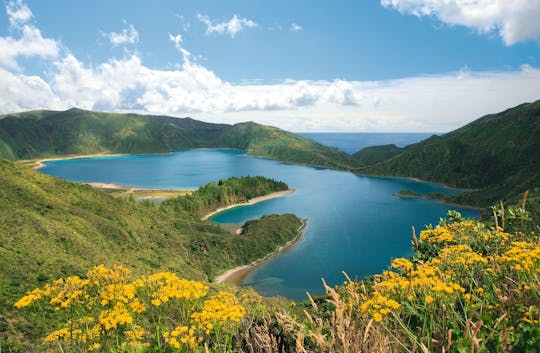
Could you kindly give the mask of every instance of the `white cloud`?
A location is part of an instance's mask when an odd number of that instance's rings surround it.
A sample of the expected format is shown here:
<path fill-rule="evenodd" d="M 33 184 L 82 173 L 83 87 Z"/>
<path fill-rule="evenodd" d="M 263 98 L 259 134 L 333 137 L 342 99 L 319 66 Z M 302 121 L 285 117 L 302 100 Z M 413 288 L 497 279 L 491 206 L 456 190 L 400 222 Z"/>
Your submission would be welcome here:
<path fill-rule="evenodd" d="M 297 32 L 303 29 L 303 27 L 295 23 L 292 23 L 290 29 L 293 32 Z"/>
<path fill-rule="evenodd" d="M 376 81 L 298 81 L 290 80 L 274 84 L 234 85 L 223 80 L 210 70 L 186 59 L 181 70 L 157 70 L 146 67 L 138 56 L 121 59 L 112 59 L 94 68 L 86 67 L 71 55 L 58 62 L 58 71 L 50 84 L 58 99 L 68 106 L 110 111 L 130 111 L 177 116 L 189 115 L 206 121 L 231 123 L 252 120 L 296 131 L 316 130 L 349 131 L 449 131 L 485 114 L 499 111 L 526 101 L 532 101 L 540 97 L 540 69 L 524 66 L 520 71 L 479 73 L 464 70 L 443 75 L 411 77 L 398 80 Z"/>
<path fill-rule="evenodd" d="M 458 127 L 485 114 L 499 111 L 518 104 L 540 98 L 540 69 L 524 65 L 520 70 L 504 72 L 475 72 L 465 67 L 459 71 L 440 75 L 410 77 L 397 80 L 369 81 L 323 80 L 319 81 L 299 80 L 287 80 L 275 83 L 256 82 L 247 84 L 233 84 L 223 80 L 214 72 L 194 61 L 183 45 L 183 36 L 169 34 L 169 39 L 183 55 L 182 64 L 175 70 L 158 70 L 146 66 L 138 55 L 131 54 L 122 58 L 111 58 L 101 63 L 85 64 L 72 54 L 61 54 L 58 42 L 53 39 L 43 37 L 38 28 L 25 24 L 15 30 L 13 36 L 0 38 L 0 114 L 33 109 L 64 109 L 74 106 L 92 110 L 161 114 L 182 117 L 187 115 L 210 122 L 233 123 L 251 120 L 295 131 L 419 131 L 444 132 Z M 19 67 L 18 58 L 40 56 L 48 68 L 47 74 L 28 75 Z"/>
<path fill-rule="evenodd" d="M 6 6 L 6 10 L 9 20 L 11 26 L 16 27 L 21 25 L 27 22 L 31 19 L 33 15 L 31 11 L 26 4 L 22 3 L 22 0 L 13 0 L 8 2 Z"/>
<path fill-rule="evenodd" d="M 181 43 L 182 45 L 183 38 L 181 34 L 175 35 L 175 36 L 169 33 L 169 38 L 174 44 L 175 42 L 175 47 L 179 50 L 182 48 Z"/>
<path fill-rule="evenodd" d="M 229 21 L 225 22 L 217 22 L 212 20 L 206 15 L 198 14 L 197 18 L 207 26 L 206 34 L 210 34 L 215 33 L 223 35 L 223 34 L 227 34 L 234 38 L 237 33 L 247 28 L 257 27 L 257 24 L 253 21 L 246 18 L 242 18 L 235 14 Z"/>
<path fill-rule="evenodd" d="M 46 38 L 43 37 L 39 29 L 30 25 L 23 25 L 21 29 L 19 38 L 15 38 L 10 36 L 6 37 L 0 37 L 0 66 L 18 69 L 17 59 L 19 56 L 28 57 L 37 56 L 43 58 L 55 58 L 58 56 L 59 46 L 55 40 Z"/>
<path fill-rule="evenodd" d="M 528 40 L 540 40 L 540 1 L 536 0 L 381 0 L 381 4 L 386 7 L 392 7 L 403 13 L 412 14 L 419 17 L 424 16 L 431 16 L 436 17 L 443 22 L 453 25 L 460 25 L 475 29 L 481 33 L 497 32 L 502 38 L 506 45 L 512 45 L 518 42 Z"/>
<path fill-rule="evenodd" d="M 184 62 L 189 61 L 191 57 L 191 53 L 184 48 L 182 47 L 183 38 L 181 34 L 175 35 L 173 35 L 169 33 L 169 40 L 173 42 L 174 43 L 176 48 L 183 56 Z"/>
<path fill-rule="evenodd" d="M 118 32 L 103 33 L 104 36 L 109 39 L 110 43 L 115 47 L 126 44 L 135 44 L 139 42 L 139 36 L 138 32 L 133 25 L 128 23 L 124 19 L 123 23 L 128 27 L 123 28 L 121 32 L 117 33 Z"/>
<path fill-rule="evenodd" d="M 40 76 L 29 76 L 21 74 L 15 74 L 0 67 L 0 82 L 3 82 L 0 86 L 0 112 L 7 113 L 44 108 L 53 109 L 58 109 L 65 108 L 48 84 Z"/>

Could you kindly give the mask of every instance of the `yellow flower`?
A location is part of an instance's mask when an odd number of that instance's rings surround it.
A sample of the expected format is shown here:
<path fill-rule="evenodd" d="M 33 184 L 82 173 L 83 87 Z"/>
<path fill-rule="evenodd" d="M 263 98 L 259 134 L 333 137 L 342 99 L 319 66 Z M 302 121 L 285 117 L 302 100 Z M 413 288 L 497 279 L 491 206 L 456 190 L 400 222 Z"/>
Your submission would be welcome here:
<path fill-rule="evenodd" d="M 426 241 L 430 243 L 451 243 L 455 241 L 454 233 L 445 227 L 438 227 L 434 229 L 423 230 L 420 234 L 420 238 L 422 241 Z"/>
<path fill-rule="evenodd" d="M 413 268 L 413 263 L 408 260 L 404 258 L 398 258 L 393 260 L 391 266 L 396 269 L 400 270 L 405 273 L 406 273 L 412 270 Z"/>
<path fill-rule="evenodd" d="M 93 351 L 97 350 L 101 348 L 101 344 L 99 343 L 95 343 L 91 345 L 90 345 L 88 349 L 91 351 Z"/>
<path fill-rule="evenodd" d="M 429 304 L 433 302 L 434 300 L 435 299 L 431 296 L 429 295 L 425 297 L 425 300 L 426 304 Z"/>

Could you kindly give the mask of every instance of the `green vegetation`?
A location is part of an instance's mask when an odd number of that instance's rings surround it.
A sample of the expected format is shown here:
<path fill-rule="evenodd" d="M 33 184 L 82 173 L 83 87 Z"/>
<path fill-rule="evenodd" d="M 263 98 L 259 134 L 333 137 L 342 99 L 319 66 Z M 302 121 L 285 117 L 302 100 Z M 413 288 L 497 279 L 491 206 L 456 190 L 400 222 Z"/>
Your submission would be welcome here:
<path fill-rule="evenodd" d="M 225 334 L 236 331 L 235 326 L 247 313 L 232 292 L 221 291 L 214 295 L 209 295 L 209 288 L 205 283 L 185 280 L 170 272 L 162 272 L 133 279 L 128 268 L 120 266 L 110 266 L 98 265 L 88 271 L 85 277 L 73 276 L 67 277 L 33 290 L 14 304 L 18 308 L 25 308 L 31 305 L 40 305 L 40 309 L 59 312 L 58 318 L 61 323 L 59 328 L 51 330 L 44 339 L 45 343 L 56 344 L 62 352 L 68 351 L 73 352 L 101 351 L 110 352 L 142 351 L 148 348 L 154 351 L 161 351 L 162 347 L 181 348 L 181 342 L 188 347 L 194 347 L 200 344 L 204 339 L 213 338 L 211 344 L 219 346 L 225 351 L 229 347 Z"/>
<path fill-rule="evenodd" d="M 405 190 L 400 190 L 399 192 L 394 194 L 394 196 L 403 197 L 420 197 L 423 195 L 419 193 L 408 189 L 403 189 Z"/>
<path fill-rule="evenodd" d="M 377 146 L 369 146 L 362 149 L 353 154 L 353 157 L 359 160 L 363 165 L 368 166 L 374 165 L 381 162 L 391 158 L 401 153 L 402 149 L 393 144 Z"/>
<path fill-rule="evenodd" d="M 302 136 L 273 127 L 258 124 L 250 122 L 237 124 L 227 131 L 220 137 L 224 145 L 236 148 L 247 150 L 250 155 L 266 157 L 289 162 L 300 164 L 347 170 L 353 170 L 359 167 L 360 163 L 353 157 L 335 148 L 327 147 L 312 140 Z"/>
<path fill-rule="evenodd" d="M 401 197 L 421 198 L 430 199 L 443 199 L 447 196 L 446 195 L 440 192 L 431 192 L 427 194 L 421 194 L 414 191 L 407 189 L 403 189 L 405 190 L 400 190 L 399 192 L 394 194 L 394 196 Z"/>
<path fill-rule="evenodd" d="M 288 190 L 287 184 L 263 177 L 232 177 L 226 180 L 220 180 L 217 184 L 212 182 L 200 187 L 197 191 L 183 197 L 170 199 L 163 202 L 161 206 L 163 210 L 171 213 L 171 215 L 180 214 L 199 217 L 219 208 L 233 204 L 244 203 L 251 199 L 275 192 Z"/>
<path fill-rule="evenodd" d="M 273 215 L 247 222 L 237 236 L 198 218 L 207 211 L 287 188 L 286 184 L 263 178 L 234 178 L 208 184 L 191 195 L 165 201 L 162 206 L 114 197 L 88 186 L 67 182 L 0 160 L 0 349 L 10 351 L 221 352 L 540 352 L 540 188 L 540 101 L 484 117 L 451 133 L 400 149 L 389 146 L 359 151 L 356 163 L 348 156 L 278 129 L 249 123 L 231 126 L 207 124 L 188 119 L 95 113 L 76 110 L 64 112 L 38 111 L 0 117 L 0 155 L 13 159 L 69 154 L 155 152 L 196 146 L 242 148 L 253 154 L 302 163 L 350 170 L 365 163 L 367 173 L 417 177 L 480 190 L 448 197 L 444 200 L 487 206 L 483 213 L 484 222 L 464 219 L 456 212 L 450 212 L 447 219 L 413 236 L 414 256 L 392 260 L 389 270 L 359 282 L 348 279 L 339 287 L 324 286 L 327 294 L 304 303 L 276 304 L 249 291 L 212 284 L 206 281 L 225 269 L 252 262 L 297 237 L 303 221 L 293 215 Z M 423 195 L 404 189 L 399 196 L 440 198 L 438 194 Z"/>
<path fill-rule="evenodd" d="M 0 116 L 0 157 L 10 160 L 31 159 L 72 155 L 126 153 L 160 153 L 193 148 L 230 148 L 246 150 L 248 154 L 276 159 L 281 161 L 350 170 L 359 166 L 358 161 L 347 154 L 334 148 L 327 147 L 307 138 L 276 128 L 250 122 L 233 125 L 206 123 L 188 118 L 179 118 L 130 114 L 100 113 L 73 108 L 64 112 L 46 111 L 33 111 Z"/>
<path fill-rule="evenodd" d="M 364 168 L 363 172 L 370 174 L 415 177 L 430 181 L 441 182 L 456 187 L 482 189 L 476 192 L 460 194 L 447 198 L 449 202 L 463 203 L 485 207 L 502 199 L 509 199 L 528 189 L 537 188 L 540 177 L 540 117 L 540 101 L 528 104 L 524 104 L 500 113 L 486 116 L 450 133 L 440 136 L 434 136 L 424 141 L 406 147 L 398 154 L 370 167 Z M 363 155 L 362 150 L 356 155 Z"/>
<path fill-rule="evenodd" d="M 126 266 L 137 275 L 154 273 L 158 271 L 169 271 L 189 279 L 207 280 L 227 269 L 251 262 L 274 250 L 280 240 L 276 237 L 278 233 L 284 237 L 282 245 L 297 233 L 301 220 L 292 215 L 274 216 L 262 219 L 257 234 L 249 232 L 235 235 L 221 229 L 218 225 L 162 209 L 152 204 L 147 205 L 123 199 L 117 199 L 89 186 L 69 182 L 0 160 L 0 342 L 3 351 L 29 351 L 33 342 L 49 328 L 49 316 L 45 320 L 40 312 L 32 313 L 24 318 L 14 310 L 13 303 L 27 290 L 35 286 L 40 286 L 55 278 L 77 275 L 83 276 L 89 268 L 101 263 L 108 265 L 116 264 Z M 256 178 L 262 189 L 265 183 Z"/>
<path fill-rule="evenodd" d="M 336 289 L 325 285 L 328 297 L 310 301 L 312 305 L 304 306 L 307 311 L 302 325 L 299 319 L 279 318 L 286 333 L 296 339 L 295 345 L 304 347 L 306 351 L 331 352 L 538 352 L 540 348 L 540 249 L 538 229 L 534 232 L 523 232 L 520 226 L 511 232 L 477 221 L 463 219 L 457 212 L 451 211 L 448 218 L 435 227 L 431 227 L 421 232 L 419 238 L 414 235 L 415 252 L 413 257 L 393 259 L 390 269 L 361 282 L 348 280 Z"/>
<path fill-rule="evenodd" d="M 251 292 L 234 293 L 210 287 L 205 283 L 184 280 L 171 273 L 159 273 L 132 278 L 126 268 L 97 266 L 84 275 L 53 282 L 29 292 L 15 304 L 27 318 L 37 313 L 50 315 L 56 324 L 47 328 L 44 347 L 60 351 L 173 352 L 385 352 L 538 352 L 540 347 L 540 238 L 537 232 L 522 232 L 525 220 L 512 232 L 477 221 L 463 219 L 459 213 L 453 211 L 435 227 L 429 227 L 413 238 L 415 253 L 412 258 L 396 258 L 387 270 L 361 282 L 346 279 L 342 286 L 330 287 L 323 281 L 327 294 L 299 304 L 276 305 Z M 251 223 L 246 225 L 246 231 L 259 225 Z"/>
<path fill-rule="evenodd" d="M 299 231 L 304 225 L 302 221 L 292 214 L 286 214 L 284 215 L 266 215 L 257 220 L 247 221 L 242 228 L 240 237 L 234 239 L 239 239 L 236 244 L 245 257 L 238 259 L 238 262 L 245 263 L 252 262 L 253 257 L 260 259 L 271 253 L 276 251 L 280 247 L 294 240 L 300 235 Z M 261 237 L 265 238 L 265 242 L 255 242 L 241 239 L 256 239 Z"/>
<path fill-rule="evenodd" d="M 162 200 L 169 199 L 175 197 L 188 195 L 192 193 L 192 190 L 184 190 L 174 189 L 170 190 L 162 189 L 149 189 L 127 188 L 110 188 L 93 185 L 91 186 L 99 188 L 99 190 L 104 192 L 114 197 L 119 198 L 132 198 L 137 201 L 149 201 Z"/>

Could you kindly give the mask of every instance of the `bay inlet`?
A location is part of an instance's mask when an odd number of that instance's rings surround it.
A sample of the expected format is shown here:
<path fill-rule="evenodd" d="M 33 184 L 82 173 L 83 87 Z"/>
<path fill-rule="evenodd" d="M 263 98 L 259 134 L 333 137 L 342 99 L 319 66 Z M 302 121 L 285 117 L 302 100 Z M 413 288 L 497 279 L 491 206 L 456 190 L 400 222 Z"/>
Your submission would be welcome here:
<path fill-rule="evenodd" d="M 239 224 L 266 214 L 294 213 L 308 221 L 309 226 L 299 241 L 289 249 L 254 269 L 245 277 L 242 285 L 250 285 L 263 295 L 281 295 L 293 299 L 306 299 L 305 293 L 318 294 L 323 292 L 321 277 L 332 285 L 343 282 L 342 270 L 352 277 L 362 278 L 380 271 L 388 266 L 391 258 L 411 255 L 411 226 L 421 231 L 427 224 L 435 224 L 451 209 L 455 209 L 467 217 L 477 217 L 479 213 L 474 209 L 445 205 L 432 200 L 399 198 L 391 195 L 405 188 L 423 194 L 432 192 L 453 193 L 459 192 L 436 184 L 404 179 L 360 176 L 346 172 L 282 163 L 272 160 L 245 156 L 243 151 L 227 150 L 189 150 L 160 155 L 136 155 L 108 156 L 50 161 L 39 171 L 73 181 L 110 183 L 142 188 L 177 189 L 194 189 L 209 182 L 236 176 L 260 175 L 286 182 L 295 192 L 285 197 L 276 198 L 252 205 L 237 207 L 214 215 L 210 220 L 220 223 Z"/>

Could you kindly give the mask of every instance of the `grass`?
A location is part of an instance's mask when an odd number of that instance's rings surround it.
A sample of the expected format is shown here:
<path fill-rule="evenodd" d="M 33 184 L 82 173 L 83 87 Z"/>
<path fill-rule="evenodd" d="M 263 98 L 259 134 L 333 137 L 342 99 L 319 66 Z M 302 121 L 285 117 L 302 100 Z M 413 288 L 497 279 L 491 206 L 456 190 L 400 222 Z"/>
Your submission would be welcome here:
<path fill-rule="evenodd" d="M 459 213 L 452 212 L 436 226 L 421 231 L 418 237 L 413 233 L 414 257 L 393 259 L 388 270 L 359 282 L 349 279 L 345 273 L 343 285 L 330 287 L 322 280 L 327 295 L 314 298 L 310 297 L 308 302 L 276 305 L 251 292 L 232 292 L 200 282 L 187 281 L 169 273 L 159 273 L 133 278 L 123 268 L 98 266 L 82 276 L 55 282 L 30 292 L 16 304 L 27 316 L 36 311 L 62 318 L 45 339 L 45 346 L 62 352 L 64 348 L 80 351 L 155 352 L 400 352 L 538 352 L 540 348 L 540 240 L 538 232 L 522 232 L 523 223 L 513 231 L 474 220 L 463 219 Z"/>
<path fill-rule="evenodd" d="M 50 318 L 45 319 L 37 313 L 24 317 L 14 310 L 13 304 L 17 298 L 33 287 L 42 285 L 56 278 L 76 275 L 83 276 L 89 269 L 98 264 L 126 266 L 136 276 L 162 271 L 171 272 L 191 280 L 208 280 L 227 269 L 249 263 L 273 251 L 281 240 L 276 234 L 292 236 L 302 221 L 293 215 L 265 217 L 256 234 L 235 235 L 217 225 L 194 216 L 172 213 L 153 204 L 134 202 L 127 199 L 115 198 L 87 185 L 72 183 L 0 160 L 0 340 L 3 351 L 33 351 L 33 343 L 47 329 Z M 256 185 L 264 186 L 264 180 L 257 179 Z M 288 239 L 283 239 L 283 245 Z"/>

